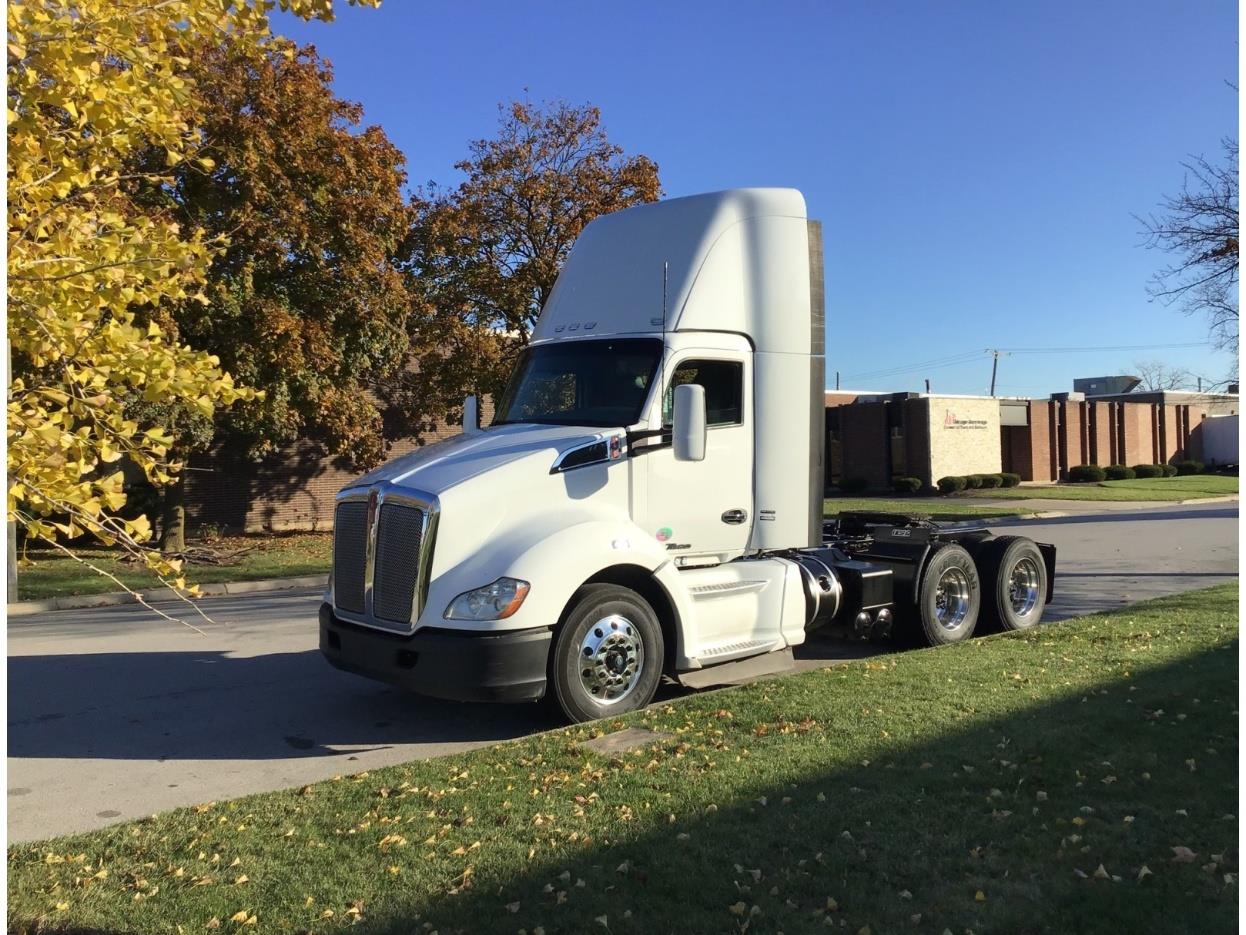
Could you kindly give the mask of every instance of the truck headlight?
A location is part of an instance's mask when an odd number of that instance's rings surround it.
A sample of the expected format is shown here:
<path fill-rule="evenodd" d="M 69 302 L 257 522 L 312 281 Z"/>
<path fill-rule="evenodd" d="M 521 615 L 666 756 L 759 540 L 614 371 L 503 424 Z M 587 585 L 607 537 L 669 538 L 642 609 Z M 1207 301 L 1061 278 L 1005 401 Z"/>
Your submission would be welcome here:
<path fill-rule="evenodd" d="M 461 594 L 450 603 L 443 616 L 448 619 L 479 620 L 500 620 L 511 616 L 520 608 L 530 589 L 528 582 L 503 576 L 490 584 Z"/>

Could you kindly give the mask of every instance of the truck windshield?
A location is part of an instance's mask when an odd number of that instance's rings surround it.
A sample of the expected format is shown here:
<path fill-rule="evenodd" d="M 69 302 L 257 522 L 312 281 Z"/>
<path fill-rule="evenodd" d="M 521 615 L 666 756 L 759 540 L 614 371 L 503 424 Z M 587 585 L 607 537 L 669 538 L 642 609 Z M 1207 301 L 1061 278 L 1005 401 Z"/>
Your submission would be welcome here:
<path fill-rule="evenodd" d="M 662 351 L 662 342 L 651 339 L 623 339 L 619 340 L 585 340 L 530 347 L 524 351 L 503 395 L 493 424 L 536 423 L 598 427 L 625 427 L 638 422 Z"/>

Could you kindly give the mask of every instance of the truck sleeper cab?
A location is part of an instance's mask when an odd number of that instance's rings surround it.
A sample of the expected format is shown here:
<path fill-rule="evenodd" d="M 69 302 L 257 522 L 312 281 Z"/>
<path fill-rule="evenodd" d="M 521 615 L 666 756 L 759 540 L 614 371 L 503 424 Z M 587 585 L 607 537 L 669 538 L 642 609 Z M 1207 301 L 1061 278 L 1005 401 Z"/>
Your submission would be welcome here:
<path fill-rule="evenodd" d="M 791 650 L 815 627 L 841 623 L 864 635 L 908 634 L 935 645 L 972 635 L 980 617 L 1013 630 L 1038 624 L 1054 581 L 1055 549 L 1020 537 L 993 537 L 984 529 L 945 530 L 901 516 L 854 514 L 822 523 L 824 337 L 821 236 L 798 191 L 746 188 L 641 206 L 596 219 L 578 239 L 487 429 L 465 420 L 464 433 L 396 459 L 340 491 L 335 514 L 333 573 L 320 616 L 320 649 L 334 666 L 431 695 L 464 700 L 521 701 L 552 697 L 572 720 L 589 720 L 646 705 L 664 673 L 696 687 L 790 666 Z"/>

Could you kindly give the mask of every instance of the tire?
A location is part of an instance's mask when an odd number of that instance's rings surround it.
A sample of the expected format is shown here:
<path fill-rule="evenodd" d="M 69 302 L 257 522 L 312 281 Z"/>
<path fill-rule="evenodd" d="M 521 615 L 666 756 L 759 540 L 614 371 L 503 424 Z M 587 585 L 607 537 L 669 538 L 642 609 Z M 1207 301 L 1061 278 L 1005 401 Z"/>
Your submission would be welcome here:
<path fill-rule="evenodd" d="M 978 572 L 971 556 L 962 546 L 954 543 L 946 543 L 936 548 L 931 555 L 921 576 L 918 594 L 917 610 L 922 632 L 928 645 L 935 646 L 952 644 L 968 639 L 974 632 L 981 605 L 981 590 Z"/>
<path fill-rule="evenodd" d="M 584 722 L 626 713 L 650 704 L 661 679 L 665 649 L 661 627 L 654 611 L 644 598 L 630 589 L 612 584 L 589 584 L 580 589 L 557 635 L 551 659 L 549 679 L 557 705 L 572 722 Z M 584 665 L 591 659 L 596 665 Z"/>
<path fill-rule="evenodd" d="M 984 582 L 983 623 L 994 629 L 1008 631 L 1024 630 L 1036 626 L 1041 620 L 1045 607 L 1048 583 L 1047 569 L 1040 550 L 1034 542 L 1024 537 L 1000 537 L 986 542 L 978 557 L 981 575 Z"/>

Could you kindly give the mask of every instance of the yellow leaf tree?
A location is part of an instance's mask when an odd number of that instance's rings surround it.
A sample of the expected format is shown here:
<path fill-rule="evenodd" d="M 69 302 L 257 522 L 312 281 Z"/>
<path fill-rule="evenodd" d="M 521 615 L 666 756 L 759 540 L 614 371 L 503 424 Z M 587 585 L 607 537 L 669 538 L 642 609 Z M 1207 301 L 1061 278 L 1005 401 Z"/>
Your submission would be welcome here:
<path fill-rule="evenodd" d="M 255 392 L 236 385 L 215 357 L 194 350 L 137 321 L 136 311 L 197 299 L 212 253 L 222 246 L 166 217 L 137 209 L 130 196 L 138 184 L 161 184 L 160 171 L 196 159 L 203 142 L 196 127 L 193 89 L 185 73 L 188 40 L 225 35 L 260 52 L 270 37 L 267 15 L 275 5 L 308 18 L 331 19 L 331 0 L 31 0 L 8 5 L 8 351 L 12 371 L 8 399 L 8 520 L 24 527 L 27 536 L 61 544 L 84 533 L 143 555 L 149 567 L 166 581 L 181 570 L 145 545 L 151 533 L 145 518 L 124 519 L 123 458 L 157 484 L 167 484 L 181 467 L 169 457 L 170 434 L 162 424 L 143 424 L 125 414 L 128 400 L 178 400 L 187 410 L 207 415 Z M 166 150 L 165 165 L 135 179 L 133 154 L 152 145 Z"/>

